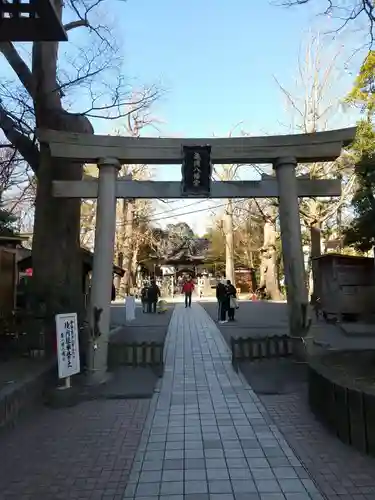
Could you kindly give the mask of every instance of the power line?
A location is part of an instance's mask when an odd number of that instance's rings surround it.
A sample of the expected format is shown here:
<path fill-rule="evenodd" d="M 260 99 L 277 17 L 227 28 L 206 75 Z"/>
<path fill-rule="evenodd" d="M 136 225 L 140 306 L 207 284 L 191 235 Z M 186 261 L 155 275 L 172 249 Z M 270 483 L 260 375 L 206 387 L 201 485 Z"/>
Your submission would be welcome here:
<path fill-rule="evenodd" d="M 161 212 L 154 214 L 153 213 L 153 217 L 160 215 L 165 215 L 163 214 L 178 210 L 182 210 L 194 205 L 196 205 L 196 201 L 194 202 L 189 204 L 181 207 L 171 208 L 162 212 Z M 176 214 L 176 216 L 178 215 L 180 214 Z M 179 201 L 181 200 L 176 200 Z"/>
<path fill-rule="evenodd" d="M 199 209 L 193 211 L 187 212 L 180 214 L 176 214 L 158 218 L 154 219 L 152 218 L 148 219 L 149 222 L 155 222 L 166 219 L 180 216 L 189 215 L 214 209 L 226 206 L 227 204 L 228 203 L 224 203 L 214 206 L 216 207 Z M 234 202 L 234 205 L 243 201 L 244 200 L 240 200 L 236 202 Z"/>
<path fill-rule="evenodd" d="M 187 215 L 191 215 L 202 212 L 210 210 L 216 210 L 214 209 L 225 207 L 227 204 L 227 202 L 220 204 L 213 207 L 208 207 L 191 211 L 178 214 L 173 214 L 162 217 L 151 218 L 145 217 L 143 222 L 159 222 L 159 221 L 178 217 Z M 234 202 L 233 203 L 234 206 L 237 206 L 237 204 L 242 203 L 245 199 L 241 199 Z M 122 226 L 120 227 L 127 226 L 128 222 L 117 224 Z M 192 206 L 196 204 L 198 200 L 193 203 L 187 206 Z M 171 211 L 177 210 L 179 209 L 171 209 Z M 250 213 L 247 209 L 243 210 Z M 162 216 L 165 212 L 160 213 Z M 181 209 L 188 207 L 181 207 Z"/>

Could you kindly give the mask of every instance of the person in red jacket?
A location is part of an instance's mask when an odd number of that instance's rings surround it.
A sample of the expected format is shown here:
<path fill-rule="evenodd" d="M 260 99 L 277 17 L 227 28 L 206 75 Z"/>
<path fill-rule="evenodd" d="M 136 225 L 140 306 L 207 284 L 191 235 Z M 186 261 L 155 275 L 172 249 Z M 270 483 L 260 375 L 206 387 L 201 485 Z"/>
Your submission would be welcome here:
<path fill-rule="evenodd" d="M 195 285 L 194 287 L 194 283 L 191 278 L 190 276 L 183 286 L 182 292 L 185 294 L 185 308 L 190 307 L 191 307 L 192 292 L 194 291 Z"/>

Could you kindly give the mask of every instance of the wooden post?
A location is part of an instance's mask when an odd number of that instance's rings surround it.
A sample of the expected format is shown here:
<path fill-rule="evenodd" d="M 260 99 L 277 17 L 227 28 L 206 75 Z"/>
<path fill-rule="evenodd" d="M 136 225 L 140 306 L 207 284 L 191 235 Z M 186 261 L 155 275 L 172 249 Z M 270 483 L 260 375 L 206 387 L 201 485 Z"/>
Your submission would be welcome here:
<path fill-rule="evenodd" d="M 279 197 L 279 212 L 285 279 L 287 294 L 290 333 L 292 337 L 302 337 L 307 333 L 306 328 L 308 300 L 305 282 L 305 273 L 299 210 L 297 183 L 295 172 L 297 164 L 296 158 L 290 157 L 284 157 L 276 160 L 274 166 L 278 183 Z"/>
<path fill-rule="evenodd" d="M 116 225 L 116 182 L 120 164 L 116 158 L 105 158 L 98 161 L 99 175 L 99 181 L 97 205 L 94 254 L 89 316 L 91 331 L 100 335 L 90 341 L 88 362 L 90 381 L 94 383 L 99 383 L 105 380 L 107 376 L 107 357 L 110 323 L 110 312 L 113 276 L 114 245 Z M 94 313 L 95 309 L 100 312 L 99 321 L 95 326 Z"/>

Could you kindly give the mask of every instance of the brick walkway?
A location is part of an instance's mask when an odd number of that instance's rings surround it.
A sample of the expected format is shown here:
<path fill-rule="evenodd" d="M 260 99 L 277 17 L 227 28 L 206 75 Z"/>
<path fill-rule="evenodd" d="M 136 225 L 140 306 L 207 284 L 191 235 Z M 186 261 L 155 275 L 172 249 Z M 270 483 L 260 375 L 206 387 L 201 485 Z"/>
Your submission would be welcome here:
<path fill-rule="evenodd" d="M 14 430 L 0 436 L 0 500 L 122 500 L 150 402 L 146 400 L 115 401 L 111 400 L 99 400 L 83 403 L 73 408 L 56 410 L 42 409 L 36 415 L 21 423 Z"/>
<path fill-rule="evenodd" d="M 310 477 L 270 419 L 262 404 L 250 388 L 237 375 L 232 368 L 228 349 L 217 327 L 199 305 L 193 305 L 191 310 L 177 305 L 170 324 L 167 340 L 166 365 L 160 393 L 153 401 L 136 458 L 125 494 L 125 499 L 152 500 L 284 500 L 324 500 Z"/>
<path fill-rule="evenodd" d="M 327 430 L 317 421 L 309 410 L 306 395 L 307 388 L 301 390 L 290 394 L 261 396 L 261 399 L 271 416 L 290 445 L 298 455 L 322 491 L 329 500 L 375 500 L 375 459 L 361 454 L 351 447 L 344 444 Z"/>

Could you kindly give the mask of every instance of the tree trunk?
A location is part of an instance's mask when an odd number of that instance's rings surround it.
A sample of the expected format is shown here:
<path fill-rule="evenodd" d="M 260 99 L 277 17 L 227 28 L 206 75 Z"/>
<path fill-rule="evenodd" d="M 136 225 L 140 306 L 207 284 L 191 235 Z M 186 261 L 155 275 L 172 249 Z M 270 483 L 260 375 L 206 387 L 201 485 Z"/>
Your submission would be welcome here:
<path fill-rule="evenodd" d="M 132 283 L 132 275 L 131 270 L 132 258 L 133 236 L 134 205 L 134 200 L 124 200 L 124 204 L 126 201 L 126 212 L 124 233 L 124 238 L 122 250 L 124 255 L 123 264 L 125 271 L 124 280 L 123 278 L 124 294 L 125 296 L 129 294 Z"/>
<path fill-rule="evenodd" d="M 122 251 L 118 251 L 117 256 L 117 263 L 118 267 L 123 268 L 123 253 Z M 121 276 L 117 276 L 116 279 L 116 291 L 118 295 L 120 293 L 122 278 Z"/>
<path fill-rule="evenodd" d="M 138 286 L 137 279 L 138 273 L 137 269 L 138 265 L 139 242 L 137 238 L 133 247 L 132 255 L 131 268 L 131 278 L 133 286 Z"/>
<path fill-rule="evenodd" d="M 317 264 L 314 259 L 321 255 L 321 222 L 317 222 L 310 225 L 310 263 L 309 278 L 311 302 L 315 302 L 317 298 L 319 293 L 317 285 L 318 281 L 317 272 Z"/>
<path fill-rule="evenodd" d="M 58 313 L 67 312 L 81 313 L 83 309 L 82 258 L 80 251 L 80 199 L 53 198 L 52 186 L 53 180 L 80 180 L 82 176 L 82 165 L 64 160 L 51 159 L 48 147 L 41 143 L 39 163 L 37 170 L 37 186 L 32 254 L 33 262 L 33 287 L 36 306 L 42 306 L 49 319 L 47 326 L 47 350 L 54 342 L 55 329 L 53 316 Z M 58 42 L 34 42 L 32 50 L 32 75 L 35 84 L 33 95 L 36 123 L 37 128 L 53 129 L 63 131 L 93 134 L 93 129 L 87 117 L 70 114 L 62 109 L 61 98 L 57 82 L 57 68 Z M 58 14 L 62 18 L 62 0 L 55 0 L 55 7 Z"/>
<path fill-rule="evenodd" d="M 271 220 L 267 220 L 264 225 L 264 237 L 263 246 L 261 250 L 261 258 L 260 287 L 265 286 L 268 294 L 271 300 L 281 300 L 281 295 L 278 284 L 277 273 L 277 262 L 276 239 L 276 232 L 275 225 Z"/>
<path fill-rule="evenodd" d="M 225 248 L 226 267 L 225 271 L 226 275 L 226 279 L 230 280 L 235 287 L 234 257 L 234 246 L 233 223 L 233 207 L 232 200 L 228 200 L 227 203 L 226 210 L 224 218 L 224 226 L 226 247 Z"/>
<path fill-rule="evenodd" d="M 52 180 L 80 180 L 82 171 L 82 166 L 61 160 L 54 160 L 52 165 L 49 152 L 42 144 L 40 154 L 40 162 L 38 170 L 38 180 L 35 207 L 34 229 L 32 250 L 33 272 L 33 278 L 32 282 L 34 303 L 33 310 L 42 308 L 49 319 L 47 329 L 54 336 L 54 314 L 66 312 L 77 312 L 80 318 L 83 312 L 82 261 L 82 255 L 80 251 L 80 199 L 73 199 L 53 198 L 52 193 Z M 46 338 L 47 351 L 54 342 L 54 338 Z"/>

